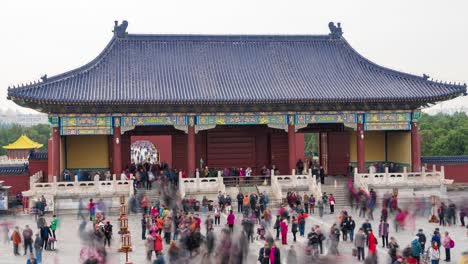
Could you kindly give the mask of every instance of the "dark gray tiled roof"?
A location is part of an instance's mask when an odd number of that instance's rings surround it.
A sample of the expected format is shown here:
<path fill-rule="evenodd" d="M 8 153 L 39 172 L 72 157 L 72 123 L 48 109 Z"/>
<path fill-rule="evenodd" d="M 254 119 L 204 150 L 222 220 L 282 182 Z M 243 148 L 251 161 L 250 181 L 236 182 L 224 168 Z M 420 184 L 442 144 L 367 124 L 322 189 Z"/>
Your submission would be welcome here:
<path fill-rule="evenodd" d="M 464 163 L 468 164 L 468 155 L 463 155 L 465 156 L 425 156 L 421 157 L 421 161 L 422 163 L 433 164 L 457 164 Z"/>
<path fill-rule="evenodd" d="M 0 175 L 18 175 L 28 173 L 28 167 L 25 163 L 24 165 L 14 165 L 0 166 Z"/>
<path fill-rule="evenodd" d="M 109 44 L 95 60 L 75 70 L 47 79 L 42 82 L 8 90 L 8 97 L 18 102 L 23 100 L 37 103 L 50 104 L 198 104 L 209 103 L 215 104 L 232 103 L 299 103 L 360 102 L 386 102 L 390 101 L 409 102 L 417 101 L 430 102 L 453 98 L 466 92 L 466 85 L 448 84 L 430 81 L 425 78 L 396 71 L 376 65 L 359 54 L 342 38 L 335 38 L 327 35 L 313 36 L 245 36 L 159 35 L 130 35 L 123 37 L 113 37 Z"/>
<path fill-rule="evenodd" d="M 31 152 L 31 153 L 29 157 L 29 160 L 47 160 L 48 158 L 48 152 L 40 152 L 35 151 Z"/>

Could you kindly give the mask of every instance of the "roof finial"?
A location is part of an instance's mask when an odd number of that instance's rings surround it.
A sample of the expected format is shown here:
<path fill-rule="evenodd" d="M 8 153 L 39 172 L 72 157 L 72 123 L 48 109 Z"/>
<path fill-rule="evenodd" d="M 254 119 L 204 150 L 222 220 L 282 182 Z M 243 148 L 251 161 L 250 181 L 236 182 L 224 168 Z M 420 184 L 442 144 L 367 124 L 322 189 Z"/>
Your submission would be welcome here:
<path fill-rule="evenodd" d="M 128 33 L 127 34 L 126 30 L 128 26 L 128 23 L 125 19 L 119 26 L 117 21 L 118 20 L 114 21 L 114 29 L 113 31 L 115 36 L 121 38 L 125 37 Z"/>
<path fill-rule="evenodd" d="M 41 77 L 42 82 L 46 82 L 47 80 L 47 74 L 45 74 L 42 76 Z"/>
<path fill-rule="evenodd" d="M 343 34 L 342 27 L 341 29 L 341 24 L 342 23 L 338 22 L 336 27 L 334 23 L 334 22 L 329 22 L 328 27 L 329 25 L 330 33 L 329 35 L 333 38 L 341 38 Z"/>
<path fill-rule="evenodd" d="M 423 78 L 424 80 L 428 80 L 430 77 L 429 75 L 425 74 L 423 74 Z"/>

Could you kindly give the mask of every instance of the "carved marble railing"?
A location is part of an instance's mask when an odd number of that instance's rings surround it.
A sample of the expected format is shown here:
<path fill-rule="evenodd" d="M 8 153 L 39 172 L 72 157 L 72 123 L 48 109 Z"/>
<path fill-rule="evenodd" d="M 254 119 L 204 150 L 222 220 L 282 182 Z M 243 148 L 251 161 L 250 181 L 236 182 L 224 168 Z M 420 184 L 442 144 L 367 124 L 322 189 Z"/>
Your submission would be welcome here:
<path fill-rule="evenodd" d="M 9 159 L 5 157 L 7 156 L 2 156 L 0 159 L 0 165 L 12 165 L 25 164 L 29 163 L 28 159 Z"/>
<path fill-rule="evenodd" d="M 70 196 L 93 195 L 97 196 L 102 195 L 133 195 L 133 180 L 117 180 L 117 176 L 113 174 L 113 180 L 107 181 L 99 181 L 96 177 L 94 181 L 78 181 L 78 177 L 75 177 L 75 181 L 65 182 L 58 182 L 56 176 L 53 177 L 53 182 L 40 182 L 32 183 L 28 191 L 23 192 L 23 196 L 34 197 L 39 197 L 42 195 L 63 196 L 62 197 Z"/>
<path fill-rule="evenodd" d="M 31 176 L 30 177 L 30 186 L 32 186 L 36 183 L 42 182 L 43 180 L 43 171 L 39 171 L 37 172 Z"/>
<path fill-rule="evenodd" d="M 368 190 L 370 186 L 381 187 L 420 186 L 438 186 L 452 184 L 453 180 L 445 179 L 444 166 L 442 166 L 438 172 L 434 164 L 431 171 L 424 167 L 423 166 L 421 172 L 408 172 L 405 166 L 403 172 L 390 173 L 387 167 L 383 173 L 358 173 L 356 168 L 354 174 L 354 182 L 355 186 Z"/>
<path fill-rule="evenodd" d="M 217 193 L 220 191 L 224 193 L 226 191 L 222 176 L 220 170 L 217 177 L 200 177 L 198 172 L 196 173 L 196 177 L 190 178 L 182 178 L 182 174 L 179 174 L 179 191 L 182 197 L 188 194 L 207 193 Z"/>
<path fill-rule="evenodd" d="M 312 175 L 312 171 L 310 169 L 308 174 L 302 175 L 296 175 L 294 169 L 291 175 L 284 175 L 272 176 L 272 189 L 274 184 L 279 186 L 280 194 L 285 190 L 292 190 L 303 191 L 314 194 L 315 197 L 319 197 L 322 195 L 321 188 L 321 184 L 317 183 L 316 176 Z"/>

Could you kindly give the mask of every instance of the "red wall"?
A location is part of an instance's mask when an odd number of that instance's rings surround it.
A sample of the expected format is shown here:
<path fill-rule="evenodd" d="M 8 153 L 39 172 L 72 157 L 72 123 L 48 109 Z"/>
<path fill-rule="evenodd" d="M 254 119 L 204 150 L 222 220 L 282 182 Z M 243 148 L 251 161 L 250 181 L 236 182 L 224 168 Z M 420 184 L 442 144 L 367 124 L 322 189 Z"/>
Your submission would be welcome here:
<path fill-rule="evenodd" d="M 133 143 L 140 140 L 147 140 L 153 143 L 159 154 L 160 161 L 163 162 L 167 163 L 171 168 L 172 166 L 172 161 L 173 163 L 172 156 L 172 136 L 170 135 L 156 135 L 154 136 L 132 136 L 131 139 L 131 143 Z"/>
<path fill-rule="evenodd" d="M 448 179 L 453 179 L 455 183 L 468 183 L 468 165 L 467 163 L 463 164 L 464 163 L 460 164 L 436 164 L 436 169 L 440 171 L 440 165 L 444 165 L 445 174 L 445 178 Z M 432 170 L 432 164 L 427 164 L 427 166 L 428 170 Z"/>
<path fill-rule="evenodd" d="M 31 176 L 39 171 L 43 171 L 44 180 L 47 179 L 48 171 L 48 160 L 29 160 L 29 175 Z"/>
<path fill-rule="evenodd" d="M 10 197 L 14 196 L 20 192 L 29 190 L 29 175 L 27 174 L 19 174 L 15 175 L 0 175 L 0 181 L 4 181 L 3 186 L 12 186 L 9 190 L 9 195 Z"/>

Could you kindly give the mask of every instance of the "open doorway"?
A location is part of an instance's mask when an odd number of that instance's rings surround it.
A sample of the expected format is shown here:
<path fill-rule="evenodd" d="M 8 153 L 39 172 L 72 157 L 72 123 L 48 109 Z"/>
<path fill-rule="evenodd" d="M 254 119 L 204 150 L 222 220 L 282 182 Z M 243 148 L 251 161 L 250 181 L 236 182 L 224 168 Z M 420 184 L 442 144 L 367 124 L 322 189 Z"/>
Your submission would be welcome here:
<path fill-rule="evenodd" d="M 134 164 L 142 164 L 144 163 L 155 164 L 159 163 L 160 156 L 158 151 L 152 142 L 151 142 L 147 140 L 137 140 L 131 144 L 131 162 Z"/>
<path fill-rule="evenodd" d="M 320 167 L 320 152 L 319 133 L 304 133 L 304 154 L 305 160 L 304 164 L 307 170 L 309 169 L 313 169 L 315 167 Z"/>

